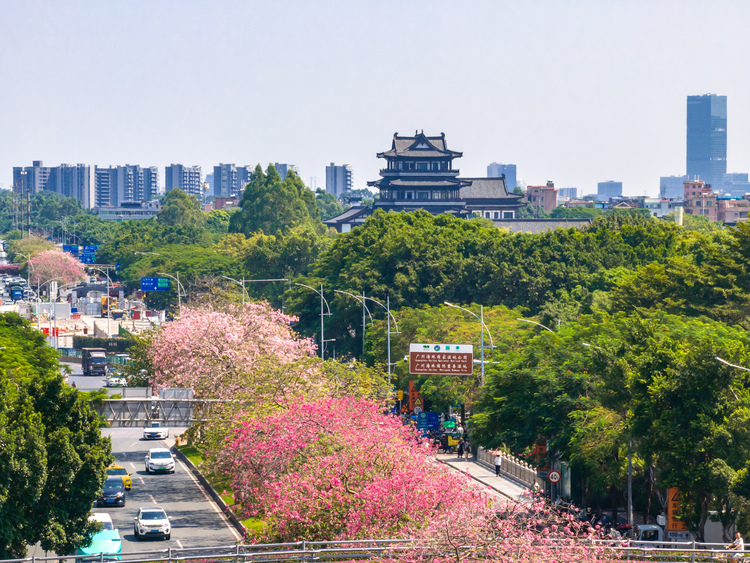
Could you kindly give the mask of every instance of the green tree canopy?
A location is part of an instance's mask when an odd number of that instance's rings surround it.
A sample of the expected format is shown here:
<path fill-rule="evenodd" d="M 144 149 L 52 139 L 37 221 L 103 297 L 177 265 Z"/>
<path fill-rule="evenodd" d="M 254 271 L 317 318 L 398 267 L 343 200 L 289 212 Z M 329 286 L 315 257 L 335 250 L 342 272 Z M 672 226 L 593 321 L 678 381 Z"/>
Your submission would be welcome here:
<path fill-rule="evenodd" d="M 27 546 L 40 542 L 43 549 L 68 554 L 89 541 L 96 527 L 87 521 L 91 506 L 100 492 L 110 458 L 111 445 L 108 438 L 103 438 L 98 427 L 98 417 L 82 394 L 65 384 L 55 352 L 46 343 L 43 335 L 14 313 L 0 314 L 0 462 L 0 559 L 25 557 Z"/>
<path fill-rule="evenodd" d="M 206 220 L 206 216 L 201 209 L 200 203 L 195 196 L 187 194 L 178 188 L 176 188 L 166 193 L 161 202 L 162 207 L 157 216 L 157 222 L 166 225 L 176 226 L 179 225 L 184 226 L 199 227 L 203 226 Z"/>
<path fill-rule="evenodd" d="M 275 234 L 280 230 L 298 225 L 306 225 L 322 233 L 323 227 L 314 194 L 304 184 L 296 174 L 289 172 L 283 181 L 273 165 L 269 165 L 265 175 L 259 164 L 255 170 L 251 182 L 245 187 L 240 204 L 240 210 L 232 215 L 229 226 L 229 232 L 248 235 L 261 231 L 267 234 Z"/>

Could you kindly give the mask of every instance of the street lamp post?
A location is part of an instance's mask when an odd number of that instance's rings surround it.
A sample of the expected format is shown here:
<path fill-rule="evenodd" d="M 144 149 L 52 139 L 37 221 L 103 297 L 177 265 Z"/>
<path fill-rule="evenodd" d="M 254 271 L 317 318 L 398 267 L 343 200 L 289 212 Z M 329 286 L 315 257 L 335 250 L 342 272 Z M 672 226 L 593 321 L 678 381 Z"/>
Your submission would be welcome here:
<path fill-rule="evenodd" d="M 320 285 L 320 291 L 310 286 L 305 284 L 295 283 L 295 285 L 307 288 L 319 295 L 321 300 L 320 307 L 321 332 L 320 339 L 320 352 L 321 360 L 324 360 L 324 348 L 325 344 L 324 333 L 324 311 L 323 304 L 325 303 L 326 307 L 328 311 L 327 315 L 330 316 L 331 315 L 329 306 L 323 295 L 323 284 Z"/>
<path fill-rule="evenodd" d="M 386 305 L 370 297 L 364 297 L 363 293 L 363 298 L 374 302 L 386 310 L 387 316 L 387 329 L 388 327 L 387 337 L 388 370 L 389 382 L 390 383 L 392 365 L 391 360 L 391 338 L 390 321 L 393 320 L 396 330 L 395 334 L 400 334 L 396 320 L 390 310 L 389 296 L 387 296 Z"/>
<path fill-rule="evenodd" d="M 483 321 L 483 305 L 480 305 L 480 316 L 465 308 L 445 301 L 444 304 L 448 306 L 462 310 L 471 314 L 480 321 L 480 338 L 481 360 L 481 385 L 484 386 L 485 382 L 484 338 L 484 331 L 486 330 L 490 339 L 490 348 L 494 350 L 494 343 L 489 329 Z"/>
<path fill-rule="evenodd" d="M 528 323 L 536 325 L 550 332 L 554 333 L 555 331 L 540 323 L 527 319 L 520 318 L 516 318 L 517 321 L 519 321 Z"/>
<path fill-rule="evenodd" d="M 110 277 L 108 273 L 109 268 L 106 268 L 106 271 L 100 268 L 94 267 L 89 266 L 89 269 L 97 270 L 105 274 L 107 281 L 107 301 L 106 299 L 107 307 L 107 338 L 110 339 L 110 320 L 111 316 L 110 293 L 111 281 Z"/>
<path fill-rule="evenodd" d="M 372 315 L 371 314 L 365 303 L 365 292 L 363 291 L 361 297 L 355 295 L 351 293 L 339 290 L 334 290 L 334 292 L 343 294 L 351 297 L 359 301 L 361 301 L 362 305 L 362 360 L 364 363 L 365 349 L 366 312 L 370 316 L 371 324 L 373 323 Z"/>
<path fill-rule="evenodd" d="M 185 290 L 179 280 L 179 271 L 176 277 L 166 273 L 157 272 L 157 275 L 163 275 L 175 280 L 176 280 L 177 284 L 178 296 L 178 306 L 180 317 L 181 319 L 181 290 Z M 186 292 L 185 293 L 187 296 Z"/>
<path fill-rule="evenodd" d="M 48 280 L 41 284 L 37 283 L 37 300 L 38 304 L 37 317 L 37 326 L 41 332 L 40 312 L 41 306 L 40 288 L 52 282 L 57 281 L 64 278 L 59 277 Z M 52 319 L 51 312 L 55 305 L 50 300 L 50 314 L 48 314 L 48 320 L 50 335 L 50 341 L 52 338 L 52 334 L 54 334 L 54 330 L 52 324 Z M 55 347 L 57 350 L 57 337 L 55 337 Z M 55 320 L 55 329 L 56 327 L 56 310 L 54 314 Z"/>
<path fill-rule="evenodd" d="M 245 281 L 244 276 L 241 281 L 227 276 L 221 276 L 221 277 L 234 282 L 241 286 L 242 288 L 242 300 L 243 306 L 245 303 L 245 296 L 246 292 L 245 287 Z"/>

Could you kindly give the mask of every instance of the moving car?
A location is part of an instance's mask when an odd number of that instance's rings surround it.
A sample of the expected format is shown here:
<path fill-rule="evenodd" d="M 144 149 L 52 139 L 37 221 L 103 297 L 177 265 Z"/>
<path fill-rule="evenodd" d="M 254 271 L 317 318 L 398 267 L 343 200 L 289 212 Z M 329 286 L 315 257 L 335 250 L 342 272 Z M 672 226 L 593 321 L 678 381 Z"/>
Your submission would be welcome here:
<path fill-rule="evenodd" d="M 154 439 L 165 439 L 169 437 L 169 431 L 168 427 L 164 426 L 158 421 L 152 421 L 145 426 L 143 432 L 143 440 Z"/>
<path fill-rule="evenodd" d="M 104 505 L 125 506 L 125 485 L 121 476 L 108 476 L 103 485 L 103 490 L 101 495 L 97 502 L 99 506 Z"/>
<path fill-rule="evenodd" d="M 165 472 L 174 473 L 175 469 L 175 461 L 169 449 L 163 448 L 151 448 L 145 458 L 145 466 L 147 473 L 159 471 Z"/>
<path fill-rule="evenodd" d="M 84 547 L 79 547 L 76 551 L 76 563 L 82 563 L 85 561 L 109 561 L 121 559 L 122 543 L 118 530 L 114 528 L 113 522 L 109 514 L 103 513 L 89 515 L 89 520 L 100 523 L 102 529 L 94 535 L 90 544 Z"/>
<path fill-rule="evenodd" d="M 162 508 L 158 507 L 141 507 L 134 523 L 134 533 L 137 540 L 153 537 L 159 537 L 168 541 L 171 536 L 171 524 L 170 519 Z"/>
<path fill-rule="evenodd" d="M 132 474 L 127 471 L 126 468 L 114 463 L 106 469 L 106 474 L 109 476 L 121 476 L 124 486 L 127 490 L 131 490 L 132 486 L 132 481 L 131 476 Z"/>
<path fill-rule="evenodd" d="M 120 372 L 111 372 L 106 377 L 106 383 L 107 387 L 124 387 L 127 383 L 125 379 Z"/>

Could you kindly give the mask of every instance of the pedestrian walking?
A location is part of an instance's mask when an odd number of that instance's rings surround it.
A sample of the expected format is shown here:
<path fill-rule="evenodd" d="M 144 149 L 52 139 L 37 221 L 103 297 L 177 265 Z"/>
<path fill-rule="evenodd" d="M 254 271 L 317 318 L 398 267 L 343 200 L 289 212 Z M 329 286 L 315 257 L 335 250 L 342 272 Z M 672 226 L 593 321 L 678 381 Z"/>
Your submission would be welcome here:
<path fill-rule="evenodd" d="M 471 454 L 471 446 L 469 442 L 466 442 L 464 448 L 464 452 L 465 460 L 468 461 Z"/>
<path fill-rule="evenodd" d="M 462 442 L 460 442 L 457 449 L 458 458 L 460 459 L 463 455 L 464 451 L 464 443 Z"/>
<path fill-rule="evenodd" d="M 738 559 L 743 557 L 744 547 L 744 542 L 742 537 L 740 533 L 736 531 L 734 542 L 728 545 L 724 545 L 725 549 L 731 550 L 735 550 L 738 552 L 731 557 Z"/>
<path fill-rule="evenodd" d="M 496 476 L 499 476 L 502 462 L 502 459 L 499 451 L 495 452 L 494 462 L 496 474 Z"/>

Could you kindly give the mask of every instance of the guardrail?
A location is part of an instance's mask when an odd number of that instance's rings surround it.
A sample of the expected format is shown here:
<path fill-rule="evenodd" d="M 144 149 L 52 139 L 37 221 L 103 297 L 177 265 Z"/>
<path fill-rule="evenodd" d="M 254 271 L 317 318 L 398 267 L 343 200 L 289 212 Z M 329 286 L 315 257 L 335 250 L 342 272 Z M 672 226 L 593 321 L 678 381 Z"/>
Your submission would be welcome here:
<path fill-rule="evenodd" d="M 395 560 L 408 551 L 420 548 L 430 553 L 435 549 L 408 539 L 388 540 L 359 540 L 281 543 L 273 544 L 241 544 L 222 546 L 183 548 L 170 548 L 117 554 L 122 560 L 131 563 L 163 562 L 167 563 L 198 562 L 264 563 L 279 562 L 307 562 L 368 559 Z M 613 560 L 644 561 L 651 563 L 672 563 L 676 562 L 707 563 L 727 562 L 734 556 L 743 554 L 735 551 L 725 550 L 721 544 L 703 544 L 695 542 L 641 542 L 617 540 L 581 540 L 581 545 L 598 546 L 606 553 L 612 555 Z M 62 562 L 80 557 L 70 555 L 1 560 L 0 563 L 25 563 Z M 115 559 L 115 554 L 98 554 L 83 558 L 86 562 L 102 563 Z M 471 545 L 457 547 L 461 551 L 481 559 L 481 550 Z M 568 540 L 559 541 L 560 547 L 569 548 Z M 556 541 L 548 546 L 554 549 Z M 455 557 L 455 550 L 450 553 Z"/>
<path fill-rule="evenodd" d="M 501 463 L 500 473 L 504 476 L 517 481 L 523 485 L 529 487 L 533 487 L 536 482 L 540 488 L 544 489 L 544 483 L 542 479 L 537 476 L 536 469 L 530 465 L 522 461 L 517 460 L 512 456 L 504 452 L 500 451 Z M 478 446 L 476 456 L 477 462 L 485 466 L 494 471 L 495 467 L 494 461 L 495 457 L 494 452 Z"/>

